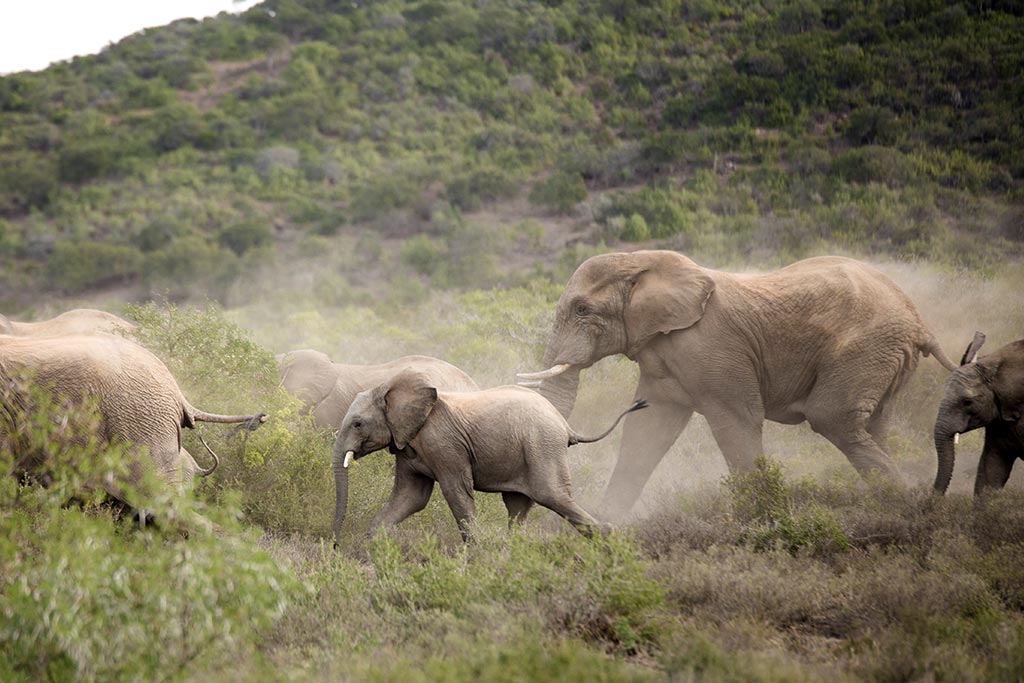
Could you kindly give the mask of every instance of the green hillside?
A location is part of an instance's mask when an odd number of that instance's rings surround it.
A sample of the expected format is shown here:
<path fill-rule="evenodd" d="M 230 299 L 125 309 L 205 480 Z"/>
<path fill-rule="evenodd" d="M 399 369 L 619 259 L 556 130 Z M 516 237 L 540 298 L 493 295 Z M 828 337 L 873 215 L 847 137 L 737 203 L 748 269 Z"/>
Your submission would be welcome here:
<path fill-rule="evenodd" d="M 583 249 L 651 241 L 720 265 L 736 261 L 779 262 L 822 250 L 918 257 L 974 268 L 992 268 L 1023 253 L 1024 4 L 1017 2 L 946 3 L 938 0 L 863 2 L 693 0 L 574 2 L 436 0 L 367 3 L 271 0 L 242 14 L 146 30 L 91 56 L 0 79 L 0 308 L 18 311 L 45 296 L 118 288 L 127 295 L 210 296 L 244 305 L 256 290 L 243 284 L 253 273 L 286 275 L 330 254 L 336 264 L 316 284 L 337 304 L 396 291 L 406 299 L 429 287 L 481 287 L 565 275 L 557 260 L 568 242 Z"/>

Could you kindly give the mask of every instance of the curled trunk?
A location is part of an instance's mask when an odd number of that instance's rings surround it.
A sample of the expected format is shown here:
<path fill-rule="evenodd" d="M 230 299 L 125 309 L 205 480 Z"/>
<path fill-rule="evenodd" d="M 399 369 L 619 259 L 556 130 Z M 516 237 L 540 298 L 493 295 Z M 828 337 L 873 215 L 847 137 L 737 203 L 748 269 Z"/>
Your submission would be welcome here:
<path fill-rule="evenodd" d="M 339 439 L 335 444 L 333 455 L 333 468 L 336 490 L 335 512 L 333 528 L 334 538 L 334 548 L 339 548 L 341 544 L 341 528 L 347 512 L 349 473 L 345 466 L 346 450 Z"/>

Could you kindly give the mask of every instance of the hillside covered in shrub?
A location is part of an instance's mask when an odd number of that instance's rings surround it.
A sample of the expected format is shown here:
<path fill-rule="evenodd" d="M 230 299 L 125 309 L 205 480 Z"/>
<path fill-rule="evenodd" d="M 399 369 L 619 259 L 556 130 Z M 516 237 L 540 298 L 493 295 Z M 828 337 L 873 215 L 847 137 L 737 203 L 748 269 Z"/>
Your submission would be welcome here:
<path fill-rule="evenodd" d="M 80 295 L 113 287 L 139 298 L 157 292 L 176 298 L 208 296 L 242 305 L 261 295 L 253 275 L 314 273 L 296 285 L 340 306 L 366 297 L 417 300 L 428 287 L 472 288 L 562 277 L 562 250 L 642 242 L 684 250 L 711 263 L 778 262 L 825 250 L 925 258 L 973 268 L 992 268 L 1023 253 L 1024 5 L 1014 2 L 739 0 L 604 0 L 599 2 L 434 0 L 357 3 L 320 0 L 269 0 L 243 13 L 145 30 L 94 55 L 0 78 L 0 305 L 5 311 L 29 308 L 44 294 Z"/>

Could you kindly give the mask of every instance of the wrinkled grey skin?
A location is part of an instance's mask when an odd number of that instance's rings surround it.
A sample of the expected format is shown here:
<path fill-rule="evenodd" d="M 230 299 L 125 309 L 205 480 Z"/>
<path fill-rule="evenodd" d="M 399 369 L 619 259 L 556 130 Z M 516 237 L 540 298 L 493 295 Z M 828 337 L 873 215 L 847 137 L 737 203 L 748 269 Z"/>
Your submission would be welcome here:
<path fill-rule="evenodd" d="M 408 371 L 371 390 L 358 394 L 342 421 L 334 451 L 336 472 L 342 469 L 346 452 L 351 451 L 356 459 L 387 446 L 396 457 L 395 481 L 390 499 L 374 519 L 370 530 L 393 526 L 426 506 L 437 481 L 466 541 L 469 536 L 468 522 L 476 515 L 473 491 L 501 492 L 509 514 L 509 524 L 522 523 L 534 502 L 555 511 L 585 535 L 608 530 L 574 502 L 566 456 L 567 446 L 595 441 L 607 435 L 617 424 L 598 437 L 578 436 L 548 401 L 531 390 L 511 385 L 470 392 L 438 392 L 423 375 Z M 340 499 L 336 504 L 335 543 L 340 543 L 340 528 L 346 511 Z M 644 401 L 638 401 L 627 412 L 645 407 Z"/>
<path fill-rule="evenodd" d="M 318 427 L 326 429 L 336 429 L 357 394 L 385 382 L 403 370 L 412 370 L 424 373 L 440 390 L 471 391 L 479 388 L 474 380 L 459 368 L 440 359 L 424 356 L 406 356 L 387 363 L 364 365 L 335 363 L 324 353 L 310 349 L 288 352 L 277 357 L 282 386 L 290 393 L 302 399 Z"/>
<path fill-rule="evenodd" d="M 955 458 L 954 435 L 985 428 L 985 439 L 975 483 L 975 495 L 1005 486 L 1015 460 L 1024 456 L 1024 339 L 1012 342 L 985 356 L 977 355 L 985 339 L 983 334 L 977 333 L 962 359 L 961 365 L 947 380 L 934 428 L 934 438 L 938 459 L 938 466 L 934 489 L 941 494 L 947 490 L 952 475 Z"/>
<path fill-rule="evenodd" d="M 568 417 L 576 397 L 580 371 L 609 355 L 624 354 L 640 365 L 640 380 L 635 394 L 650 400 L 651 408 L 626 419 L 619 457 L 605 494 L 603 512 L 613 520 L 627 515 L 655 468 L 696 411 L 705 416 L 732 473 L 749 470 L 762 452 L 762 423 L 766 419 L 786 424 L 807 423 L 839 448 L 864 477 L 876 471 L 890 479 L 899 479 L 898 471 L 883 448 L 889 402 L 915 369 L 920 354 L 932 354 L 949 369 L 954 369 L 907 296 L 887 277 L 863 263 L 840 257 L 811 258 L 767 274 L 741 275 L 706 269 L 671 250 L 598 255 L 584 262 L 571 277 L 558 303 L 553 331 L 543 359 L 545 368 L 569 367 L 560 374 L 544 379 L 538 390 Z"/>
<path fill-rule="evenodd" d="M 0 314 L 0 334 L 25 337 L 30 336 L 40 337 L 79 334 L 114 333 L 130 333 L 137 329 L 135 325 L 113 314 L 94 309 L 72 309 L 48 320 L 36 322 L 15 322 Z"/>
<path fill-rule="evenodd" d="M 32 383 L 73 404 L 87 398 L 97 400 L 100 418 L 98 439 L 102 442 L 128 442 L 136 449 L 137 458 L 129 463 L 129 483 L 137 484 L 144 469 L 153 469 L 158 476 L 172 485 L 184 484 L 197 474 L 206 476 L 213 468 L 202 470 L 182 444 L 182 427 L 194 428 L 199 421 L 223 423 L 247 422 L 253 428 L 265 419 L 265 415 L 217 415 L 196 409 L 186 400 L 172 375 L 159 359 L 136 342 L 108 333 L 52 337 L 19 337 L 0 335 L 0 443 L 11 449 L 17 461 L 27 465 L 14 474 L 37 474 L 46 467 L 45 459 L 36 454 L 18 452 L 19 413 L 32 408 L 29 390 L 22 378 L 27 371 Z M 103 482 L 103 487 L 114 499 L 125 500 L 121 488 L 114 482 Z"/>

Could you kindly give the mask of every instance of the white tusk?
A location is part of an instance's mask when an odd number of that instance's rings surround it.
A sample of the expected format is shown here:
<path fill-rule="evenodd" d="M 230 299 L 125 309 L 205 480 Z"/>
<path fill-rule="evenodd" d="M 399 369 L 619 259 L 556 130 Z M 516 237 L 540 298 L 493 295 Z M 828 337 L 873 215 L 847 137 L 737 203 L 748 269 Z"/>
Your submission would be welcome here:
<path fill-rule="evenodd" d="M 542 385 L 542 381 L 525 381 L 521 380 L 517 381 L 517 385 L 525 387 L 538 387 Z"/>
<path fill-rule="evenodd" d="M 343 463 L 343 468 L 348 468 L 352 460 L 354 455 L 354 451 L 347 451 Z"/>
<path fill-rule="evenodd" d="M 960 433 L 955 433 L 953 439 L 953 441 L 954 445 L 958 444 L 960 435 Z"/>
<path fill-rule="evenodd" d="M 570 368 L 571 364 L 560 364 L 543 371 L 532 373 L 517 373 L 516 377 L 520 380 L 542 380 L 552 378 L 561 374 Z"/>

